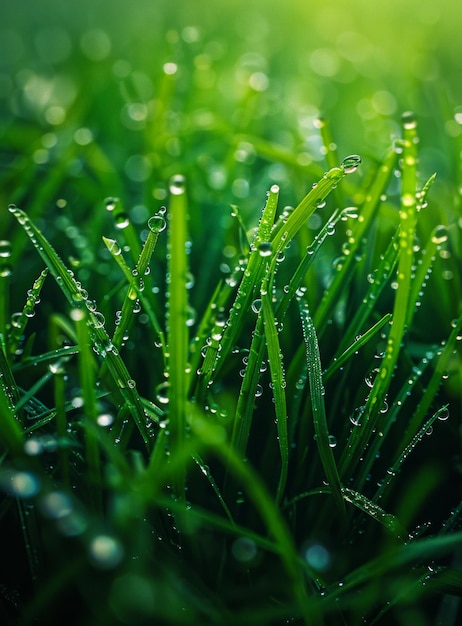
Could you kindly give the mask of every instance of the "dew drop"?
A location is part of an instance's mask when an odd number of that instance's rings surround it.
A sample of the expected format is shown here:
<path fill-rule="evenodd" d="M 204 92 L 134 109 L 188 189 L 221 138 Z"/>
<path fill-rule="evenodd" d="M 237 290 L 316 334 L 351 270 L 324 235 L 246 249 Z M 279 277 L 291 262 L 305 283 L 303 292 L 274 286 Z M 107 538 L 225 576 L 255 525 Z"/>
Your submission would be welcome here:
<path fill-rule="evenodd" d="M 148 227 L 152 233 L 156 234 L 162 232 L 166 227 L 166 221 L 161 215 L 157 214 L 150 217 L 147 223 Z"/>
<path fill-rule="evenodd" d="M 403 127 L 408 130 L 413 129 L 417 127 L 417 121 L 415 116 L 413 112 L 407 112 L 403 113 L 402 118 Z"/>
<path fill-rule="evenodd" d="M 168 397 L 170 384 L 168 381 L 162 383 L 157 386 L 155 391 L 156 395 L 156 398 L 159 403 L 164 405 L 169 403 L 169 399 L 169 395 Z"/>
<path fill-rule="evenodd" d="M 269 257 L 272 253 L 272 246 L 271 242 L 262 242 L 258 245 L 258 249 L 260 256 L 265 257 Z"/>
<path fill-rule="evenodd" d="M 256 299 L 252 302 L 251 307 L 252 311 L 257 314 L 260 312 L 262 305 L 262 300 L 260 299 Z"/>
<path fill-rule="evenodd" d="M 443 421 L 444 421 L 448 420 L 450 415 L 448 407 L 443 407 L 439 410 L 438 415 L 438 420 Z"/>
<path fill-rule="evenodd" d="M 185 193 L 186 181 L 185 177 L 182 175 L 175 175 L 170 179 L 169 188 L 171 195 L 181 195 Z"/>
<path fill-rule="evenodd" d="M 361 157 L 358 155 L 349 155 L 343 159 L 342 164 L 343 169 L 345 174 L 349 174 L 354 173 L 357 169 L 361 162 Z"/>
<path fill-rule="evenodd" d="M 123 212 L 119 214 L 118 214 L 115 219 L 115 226 L 119 229 L 125 229 L 129 224 L 129 218 L 127 214 Z"/>
<path fill-rule="evenodd" d="M 114 197 L 108 197 L 105 201 L 105 206 L 108 211 L 112 212 L 115 208 L 118 201 L 118 198 Z"/>
<path fill-rule="evenodd" d="M 336 436 L 330 435 L 328 437 L 328 443 L 330 448 L 335 448 L 337 444 Z"/>
<path fill-rule="evenodd" d="M 431 239 L 433 243 L 437 244 L 438 245 L 443 243 L 448 240 L 448 235 L 446 227 L 443 225 L 440 225 L 436 226 L 432 233 Z"/>

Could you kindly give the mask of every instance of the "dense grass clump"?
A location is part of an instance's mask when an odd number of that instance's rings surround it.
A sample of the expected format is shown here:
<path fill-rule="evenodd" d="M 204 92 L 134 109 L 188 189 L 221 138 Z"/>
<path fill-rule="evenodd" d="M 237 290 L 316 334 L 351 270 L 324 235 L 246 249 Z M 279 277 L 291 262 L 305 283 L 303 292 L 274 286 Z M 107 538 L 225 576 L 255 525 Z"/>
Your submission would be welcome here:
<path fill-rule="evenodd" d="M 441 323 L 445 337 L 433 337 L 424 311 L 435 293 L 445 294 L 439 266 L 450 241 L 450 228 L 420 219 L 431 211 L 432 177 L 422 186 L 417 177 L 416 119 L 405 113 L 402 136 L 374 169 L 359 178 L 361 158 L 353 154 L 326 172 L 295 207 L 279 208 L 279 187 L 272 184 L 259 220 L 246 227 L 236 205 L 222 237 L 229 240 L 216 284 L 207 285 L 208 302 L 194 306 L 195 270 L 188 231 L 188 184 L 182 175 L 171 177 L 167 201 L 147 221 L 141 234 L 115 197 L 104 202 L 116 224 L 93 254 L 101 268 L 76 262 L 68 266 L 28 214 L 13 204 L 8 209 L 29 241 L 45 267 L 27 293 L 24 308 L 11 315 L 8 301 L 11 248 L 4 242 L 2 282 L 2 486 L 5 492 L 1 513 L 19 554 L 8 584 L 2 586 L 4 612 L 14 624 L 63 619 L 73 604 L 72 623 L 287 623 L 386 623 L 412 614 L 427 624 L 418 606 L 436 613 L 438 593 L 459 593 L 462 583 L 455 554 L 460 541 L 458 493 L 440 493 L 456 469 L 447 460 L 456 453 L 450 419 L 460 398 L 442 384 L 459 374 L 458 343 L 462 336 L 462 316 L 456 309 Z M 49 323 L 45 334 L 30 327 L 44 305 Z M 399 174 L 399 190 L 388 195 L 393 175 Z M 89 286 L 77 279 L 82 265 Z M 200 263 L 207 263 L 208 245 L 204 245 Z M 47 304 L 47 287 L 58 305 Z"/>

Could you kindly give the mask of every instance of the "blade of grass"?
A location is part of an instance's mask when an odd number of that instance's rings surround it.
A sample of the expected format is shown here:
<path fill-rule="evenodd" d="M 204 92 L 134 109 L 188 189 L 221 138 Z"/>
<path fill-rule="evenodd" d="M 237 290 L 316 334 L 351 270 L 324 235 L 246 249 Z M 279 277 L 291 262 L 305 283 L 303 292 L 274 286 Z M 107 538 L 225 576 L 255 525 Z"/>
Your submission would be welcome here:
<path fill-rule="evenodd" d="M 268 360 L 271 374 L 272 390 L 274 400 L 279 447 L 281 459 L 281 468 L 277 492 L 276 501 L 280 502 L 282 498 L 288 477 L 289 455 L 286 396 L 285 389 L 286 385 L 282 360 L 282 355 L 279 342 L 278 333 L 276 329 L 276 323 L 267 286 L 264 285 L 261 292 L 263 324 L 268 354 Z"/>
<path fill-rule="evenodd" d="M 71 316 L 76 325 L 79 350 L 78 361 L 79 379 L 82 390 L 83 406 L 85 414 L 83 424 L 85 431 L 85 453 L 89 491 L 90 507 L 96 513 L 101 513 L 102 509 L 101 488 L 101 467 L 98 441 L 92 430 L 86 427 L 88 423 L 96 423 L 98 414 L 96 402 L 95 385 L 95 367 L 90 342 L 90 335 L 85 310 L 81 308 L 72 310 Z"/>
<path fill-rule="evenodd" d="M 381 197 L 384 193 L 397 159 L 397 155 L 395 150 L 391 149 L 386 156 L 379 168 L 376 176 L 374 177 L 370 187 L 367 191 L 364 202 L 360 208 L 360 214 L 355 223 L 354 238 L 349 244 L 349 253 L 345 258 L 340 270 L 336 274 L 333 281 L 329 286 L 324 295 L 318 307 L 314 316 L 314 321 L 316 328 L 320 328 L 320 335 L 327 327 L 326 321 L 331 314 L 336 304 L 339 300 L 339 292 L 341 292 L 346 282 L 346 277 L 351 270 L 351 264 L 353 264 L 359 248 L 367 231 L 371 226 L 372 221 L 380 202 Z"/>
<path fill-rule="evenodd" d="M 3 352 L 0 348 L 0 371 L 2 375 L 0 382 L 0 431 L 2 443 L 2 447 L 4 446 L 13 454 L 19 453 L 23 445 L 23 434 L 21 426 L 15 416 L 15 408 L 13 402 L 15 395 L 12 390 L 10 390 L 5 382 L 5 374 L 10 370 Z"/>
<path fill-rule="evenodd" d="M 350 476 L 357 465 L 362 452 L 366 448 L 375 426 L 397 362 L 403 337 L 407 328 L 406 323 L 409 313 L 409 298 L 412 280 L 412 269 L 414 257 L 413 250 L 416 222 L 416 195 L 417 167 L 416 128 L 417 124 L 413 114 L 404 114 L 403 119 L 404 136 L 403 145 L 403 163 L 400 220 L 400 246 L 397 277 L 397 286 L 393 311 L 393 321 L 389 335 L 385 354 L 381 364 L 379 374 L 376 378 L 367 400 L 361 429 L 354 429 L 340 461 L 340 476 L 345 477 Z"/>
<path fill-rule="evenodd" d="M 340 479 L 331 445 L 331 441 L 328 429 L 324 400 L 324 390 L 318 342 L 314 325 L 310 315 L 307 303 L 300 299 L 300 314 L 306 351 L 307 367 L 310 391 L 314 426 L 317 446 L 322 465 L 336 505 L 341 513 L 345 513 L 345 507 L 341 491 Z"/>
<path fill-rule="evenodd" d="M 10 331 L 8 341 L 8 349 L 10 357 L 14 357 L 17 353 L 21 338 L 24 334 L 29 319 L 34 315 L 36 305 L 39 300 L 41 291 L 46 277 L 48 274 L 48 268 L 45 268 L 37 279 L 33 284 L 32 288 L 28 292 L 28 296 L 25 304 L 21 312 L 13 314 L 10 325 Z"/>
<path fill-rule="evenodd" d="M 269 239 L 276 212 L 279 192 L 278 186 L 273 185 L 268 195 L 255 239 L 252 243 L 247 267 L 244 272 L 238 291 L 230 312 L 228 322 L 223 333 L 223 328 L 219 327 L 212 332 L 211 340 L 204 359 L 201 370 L 202 386 L 197 396 L 201 397 L 220 366 L 225 360 L 235 343 L 238 335 L 242 328 L 242 320 L 249 310 L 251 303 L 255 296 L 255 286 L 259 287 L 267 261 L 272 254 L 272 247 Z"/>
<path fill-rule="evenodd" d="M 169 257 L 167 287 L 167 343 L 169 355 L 168 360 L 168 409 L 171 452 L 173 456 L 184 446 L 188 384 L 187 366 L 188 358 L 188 345 L 189 341 L 187 319 L 188 298 L 186 285 L 188 268 L 186 246 L 188 240 L 186 223 L 188 208 L 186 196 L 185 179 L 181 176 L 174 176 L 170 182 L 170 204 L 168 216 L 168 243 Z M 184 498 L 185 476 L 180 470 L 175 482 L 178 497 Z"/>

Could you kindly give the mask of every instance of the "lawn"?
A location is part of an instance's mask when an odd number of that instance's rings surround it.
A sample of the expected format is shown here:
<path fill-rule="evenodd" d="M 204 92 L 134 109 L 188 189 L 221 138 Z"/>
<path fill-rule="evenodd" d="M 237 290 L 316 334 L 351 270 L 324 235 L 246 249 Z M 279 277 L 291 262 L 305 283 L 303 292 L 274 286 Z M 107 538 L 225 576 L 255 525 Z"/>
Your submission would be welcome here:
<path fill-rule="evenodd" d="M 323 3 L 243 1 L 82 1 L 75 8 L 56 0 L 0 2 L 0 429 L 0 616 L 3 624 L 29 626 L 64 622 L 81 626 L 209 624 L 348 626 L 376 625 L 457 626 L 462 618 L 461 488 L 462 346 L 462 179 L 462 11 L 457 2 Z"/>

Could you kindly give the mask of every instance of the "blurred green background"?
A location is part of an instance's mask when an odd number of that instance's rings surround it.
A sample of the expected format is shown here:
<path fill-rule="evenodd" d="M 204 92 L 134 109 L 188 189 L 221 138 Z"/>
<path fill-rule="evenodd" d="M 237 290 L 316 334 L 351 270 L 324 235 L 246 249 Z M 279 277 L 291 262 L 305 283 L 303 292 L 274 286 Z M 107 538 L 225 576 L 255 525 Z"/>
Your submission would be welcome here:
<path fill-rule="evenodd" d="M 199 125 L 206 129 L 215 124 L 248 131 L 299 150 L 301 142 L 311 158 L 320 158 L 312 131 L 312 120 L 320 112 L 331 119 L 341 153 L 361 150 L 380 156 L 393 134 L 398 132 L 397 121 L 402 111 L 412 109 L 420 117 L 422 139 L 431 138 L 431 144 L 422 155 L 423 167 L 430 169 L 435 160 L 446 173 L 452 166 L 447 153 L 447 138 L 460 137 L 462 117 L 462 7 L 457 0 L 430 1 L 338 2 L 238 0 L 155 0 L 83 0 L 76 5 L 56 0 L 2 2 L 0 33 L 0 82 L 2 145 L 17 150 L 32 125 L 53 132 L 72 122 L 77 127 L 88 127 L 95 139 L 105 146 L 116 164 L 126 156 L 127 144 L 136 146 L 135 135 L 150 123 L 162 92 L 161 78 L 167 73 L 175 78 L 177 100 L 173 109 L 179 116 L 169 122 L 179 130 Z M 242 119 L 242 105 L 249 88 L 258 95 L 250 119 Z M 30 149 L 50 150 L 51 137 L 46 144 L 29 142 Z M 84 145 L 90 134 L 78 134 L 76 140 Z M 34 156 L 39 162 L 47 157 L 44 151 Z M 8 165 L 8 157 L 2 156 L 2 168 Z"/>

